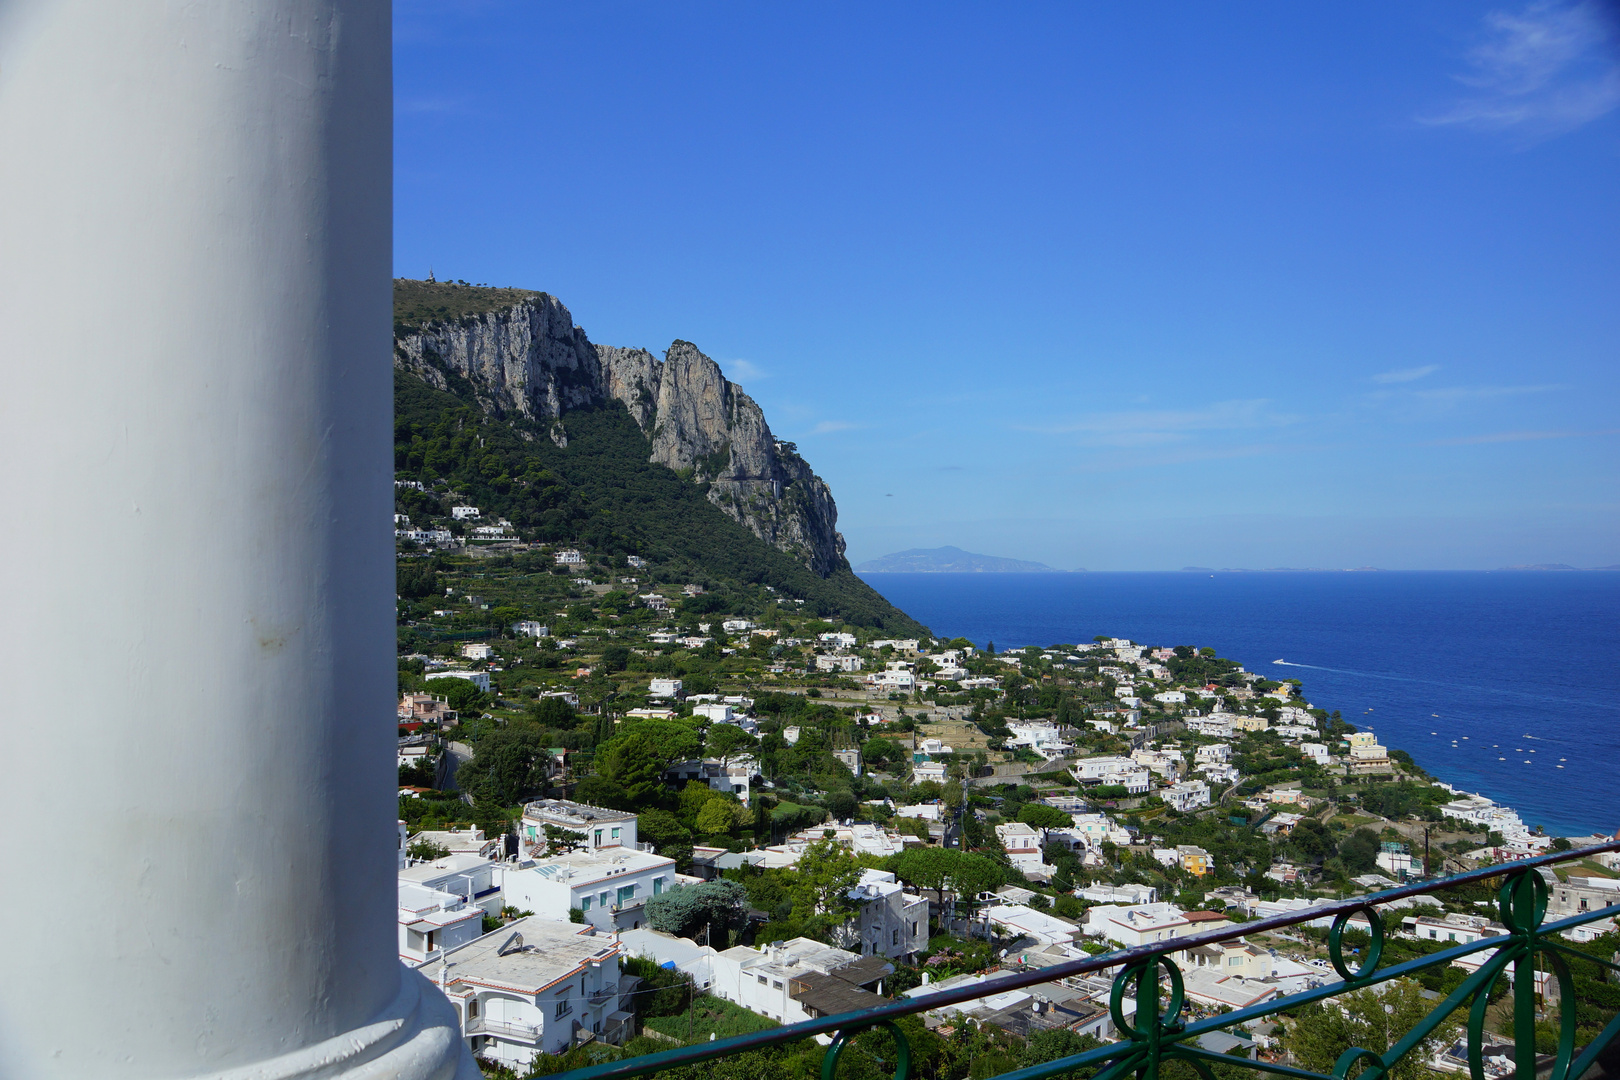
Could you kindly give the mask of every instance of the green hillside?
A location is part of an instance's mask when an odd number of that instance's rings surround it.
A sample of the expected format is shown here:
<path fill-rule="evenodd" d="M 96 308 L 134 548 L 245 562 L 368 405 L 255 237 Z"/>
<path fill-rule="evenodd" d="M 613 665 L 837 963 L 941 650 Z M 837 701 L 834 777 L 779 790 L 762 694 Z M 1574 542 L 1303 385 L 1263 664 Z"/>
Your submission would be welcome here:
<path fill-rule="evenodd" d="M 468 285 L 457 282 L 432 282 L 397 278 L 394 283 L 394 315 L 396 332 L 418 328 L 432 321 L 451 321 L 508 308 L 524 300 L 543 295 L 533 290 Z"/>
<path fill-rule="evenodd" d="M 462 397 L 435 389 L 415 376 L 395 371 L 396 477 L 421 481 L 428 490 L 397 489 L 397 508 L 419 527 L 439 525 L 459 530 L 461 524 L 449 521 L 449 493 L 481 509 L 484 522 L 506 517 L 526 541 L 576 546 L 596 557 L 640 556 L 648 560 L 651 582 L 695 582 L 717 594 L 708 604 L 727 604 L 740 613 L 763 604 L 772 588 L 778 600 L 803 600 L 802 612 L 853 625 L 912 635 L 924 629 L 843 567 L 824 580 L 790 556 L 761 541 L 707 500 L 704 488 L 649 460 L 650 444 L 621 403 L 566 413 L 567 448 L 556 446 L 543 427 L 492 419 Z"/>

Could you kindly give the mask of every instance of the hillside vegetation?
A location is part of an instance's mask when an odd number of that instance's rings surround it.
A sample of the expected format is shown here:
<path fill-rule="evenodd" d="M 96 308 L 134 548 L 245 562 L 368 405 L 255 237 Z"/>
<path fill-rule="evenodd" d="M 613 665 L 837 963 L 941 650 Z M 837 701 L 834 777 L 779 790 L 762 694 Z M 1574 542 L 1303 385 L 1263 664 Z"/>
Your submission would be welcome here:
<path fill-rule="evenodd" d="M 532 290 L 469 285 L 461 282 L 436 282 L 396 279 L 394 283 L 394 316 L 396 332 L 418 328 L 432 321 L 454 321 L 461 318 L 501 310 L 542 294 Z"/>
<path fill-rule="evenodd" d="M 803 600 L 805 613 L 896 633 L 914 634 L 924 629 L 844 567 L 823 579 L 793 557 L 761 541 L 706 499 L 706 488 L 649 459 L 650 444 L 621 403 L 568 412 L 562 422 L 567 432 L 567 447 L 490 417 L 453 393 L 436 390 L 415 376 L 395 371 L 396 477 L 421 481 L 428 491 L 398 490 L 398 507 L 420 526 L 449 516 L 447 493 L 481 509 L 485 520 L 506 517 L 524 537 L 545 543 L 576 544 L 592 552 L 612 556 L 638 555 L 649 560 L 657 577 L 727 586 L 769 586 L 783 598 Z"/>

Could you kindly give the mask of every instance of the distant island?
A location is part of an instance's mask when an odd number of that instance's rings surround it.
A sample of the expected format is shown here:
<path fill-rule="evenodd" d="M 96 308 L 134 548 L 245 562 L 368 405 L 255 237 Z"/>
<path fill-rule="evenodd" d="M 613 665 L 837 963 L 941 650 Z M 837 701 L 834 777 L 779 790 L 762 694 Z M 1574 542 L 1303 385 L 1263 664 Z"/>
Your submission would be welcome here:
<path fill-rule="evenodd" d="M 1376 572 L 1378 568 L 1370 566 L 1349 568 L 1295 567 L 1277 567 L 1257 569 L 1243 568 L 1219 568 L 1196 566 L 1184 566 L 1182 572 L 1215 573 L 1333 573 Z"/>
<path fill-rule="evenodd" d="M 1038 573 L 1042 572 L 1061 573 L 1062 571 L 1041 563 L 972 553 L 953 546 L 930 549 L 911 549 L 864 562 L 854 567 L 857 573 L 978 573 L 1009 572 Z"/>

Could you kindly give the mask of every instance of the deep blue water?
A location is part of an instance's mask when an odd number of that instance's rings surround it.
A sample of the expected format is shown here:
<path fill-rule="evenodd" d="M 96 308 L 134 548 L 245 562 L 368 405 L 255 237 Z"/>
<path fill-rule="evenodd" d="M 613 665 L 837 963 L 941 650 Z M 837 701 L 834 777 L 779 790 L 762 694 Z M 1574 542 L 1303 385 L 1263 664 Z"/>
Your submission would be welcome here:
<path fill-rule="evenodd" d="M 1620 572 L 1431 573 L 1427 572 L 1275 573 L 869 574 L 864 580 L 935 633 L 1004 648 L 1088 641 L 1100 633 L 1146 644 L 1208 646 L 1269 678 L 1299 678 L 1310 703 L 1378 733 L 1382 743 L 1406 750 L 1435 777 L 1515 808 L 1527 824 L 1570 836 L 1620 829 Z"/>

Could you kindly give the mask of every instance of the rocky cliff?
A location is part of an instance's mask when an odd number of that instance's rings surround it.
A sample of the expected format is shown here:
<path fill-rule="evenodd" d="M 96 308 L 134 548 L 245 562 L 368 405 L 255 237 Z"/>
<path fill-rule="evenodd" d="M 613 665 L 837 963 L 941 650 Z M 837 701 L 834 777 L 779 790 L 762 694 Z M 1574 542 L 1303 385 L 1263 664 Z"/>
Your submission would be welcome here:
<path fill-rule="evenodd" d="M 544 293 L 401 280 L 396 283 L 396 365 L 439 388 L 471 395 L 488 414 L 523 423 L 523 427 L 566 447 L 568 411 L 622 401 L 651 443 L 651 458 L 706 487 L 708 499 L 763 540 L 796 557 L 822 577 L 847 566 L 832 493 L 790 444 L 775 439 L 759 406 L 691 342 L 675 341 L 661 360 L 644 349 L 594 345 L 559 301 Z"/>

